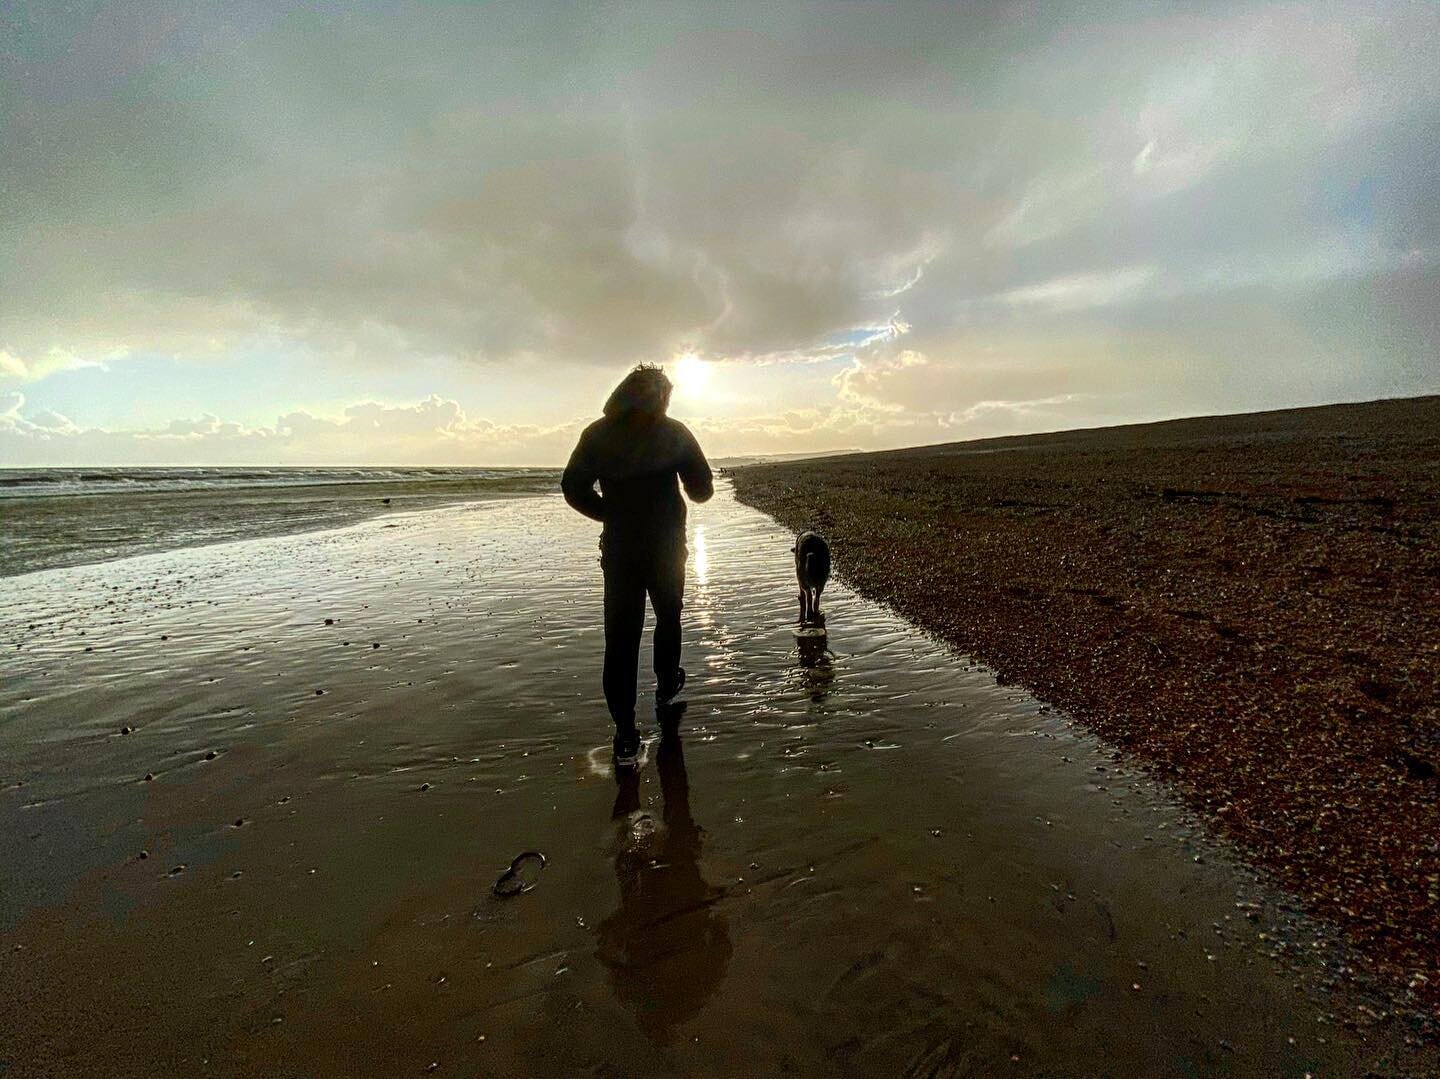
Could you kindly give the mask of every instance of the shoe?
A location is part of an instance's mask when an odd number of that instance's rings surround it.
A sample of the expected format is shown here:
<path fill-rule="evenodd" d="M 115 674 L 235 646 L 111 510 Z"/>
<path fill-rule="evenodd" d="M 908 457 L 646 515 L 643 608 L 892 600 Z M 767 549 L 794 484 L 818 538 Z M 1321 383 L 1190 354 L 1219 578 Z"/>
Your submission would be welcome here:
<path fill-rule="evenodd" d="M 637 730 L 633 728 L 627 731 L 616 733 L 612 745 L 614 764 L 618 767 L 632 767 L 637 763 L 641 746 L 641 740 Z"/>
<path fill-rule="evenodd" d="M 677 667 L 673 680 L 664 680 L 657 688 L 656 700 L 658 705 L 663 705 L 668 703 L 682 691 L 686 681 L 686 670 L 682 667 Z"/>

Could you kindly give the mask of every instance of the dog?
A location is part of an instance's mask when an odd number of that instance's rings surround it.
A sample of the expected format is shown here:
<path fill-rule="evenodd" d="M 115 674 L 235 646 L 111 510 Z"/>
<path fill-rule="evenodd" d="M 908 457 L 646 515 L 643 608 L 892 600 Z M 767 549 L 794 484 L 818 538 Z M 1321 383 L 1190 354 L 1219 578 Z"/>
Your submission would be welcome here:
<path fill-rule="evenodd" d="M 823 627 L 825 620 L 819 609 L 820 596 L 830 576 L 831 560 L 829 547 L 824 538 L 813 531 L 806 531 L 798 537 L 795 546 L 791 549 L 795 556 L 796 574 L 799 585 L 800 625 Z"/>

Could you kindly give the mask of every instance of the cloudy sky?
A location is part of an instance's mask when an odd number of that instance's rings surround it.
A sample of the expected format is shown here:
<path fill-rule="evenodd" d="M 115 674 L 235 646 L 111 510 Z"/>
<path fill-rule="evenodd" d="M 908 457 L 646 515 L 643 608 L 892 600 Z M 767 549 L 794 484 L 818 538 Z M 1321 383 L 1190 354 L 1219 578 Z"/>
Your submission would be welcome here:
<path fill-rule="evenodd" d="M 629 364 L 645 359 L 679 367 L 675 408 L 714 454 L 880 447 L 1203 413 L 1440 392 L 1440 4 L 1409 4 L 771 4 L 484 5 L 21 3 L 0 5 L 0 463 L 553 463 Z"/>

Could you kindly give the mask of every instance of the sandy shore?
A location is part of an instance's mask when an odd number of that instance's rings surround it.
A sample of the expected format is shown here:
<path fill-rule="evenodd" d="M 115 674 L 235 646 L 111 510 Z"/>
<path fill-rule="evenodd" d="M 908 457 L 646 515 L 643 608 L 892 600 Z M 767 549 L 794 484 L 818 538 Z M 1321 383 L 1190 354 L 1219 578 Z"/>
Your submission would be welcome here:
<path fill-rule="evenodd" d="M 795 528 L 819 526 L 831 539 L 840 572 L 848 582 L 1069 713 L 1179 786 L 1185 797 L 1316 911 L 1337 922 L 1393 980 L 1399 996 L 1440 1008 L 1440 601 L 1440 398 L 1433 397 L 1026 437 L 746 468 L 734 474 L 738 497 Z"/>
<path fill-rule="evenodd" d="M 115 475 L 117 482 L 83 483 L 90 470 L 0 470 L 0 577 L 58 567 L 88 564 L 154 552 L 253 538 L 338 528 L 375 517 L 454 504 L 554 491 L 558 470 L 534 469 L 417 469 L 267 470 L 260 479 L 248 480 L 245 469 L 167 470 L 163 469 L 99 470 L 101 477 Z M 210 473 L 210 483 L 166 479 L 167 473 Z M 339 470 L 352 477 L 345 483 L 321 478 Z M 53 482 L 57 474 L 68 474 L 69 483 Z M 166 489 L 175 482 L 188 484 L 182 489 Z M 70 487 L 83 489 L 83 493 L 66 493 Z"/>
<path fill-rule="evenodd" d="M 553 497 L 502 500 L 373 520 L 350 528 L 202 547 L 0 579 L 0 1071 L 11 1077 L 97 1075 L 867 1075 L 1414 1075 L 1440 1072 L 1437 1056 L 1381 999 L 1346 982 L 1350 949 L 1206 837 L 1159 783 L 1115 760 L 1099 740 L 840 583 L 828 592 L 829 652 L 801 655 L 794 636 L 787 533 L 722 490 L 692 515 L 687 611 L 688 710 L 677 742 L 651 742 L 639 773 L 613 775 L 599 681 L 601 646 L 596 529 Z M 529 848 L 548 856 L 529 893 L 503 900 L 490 892 L 499 870 Z"/>

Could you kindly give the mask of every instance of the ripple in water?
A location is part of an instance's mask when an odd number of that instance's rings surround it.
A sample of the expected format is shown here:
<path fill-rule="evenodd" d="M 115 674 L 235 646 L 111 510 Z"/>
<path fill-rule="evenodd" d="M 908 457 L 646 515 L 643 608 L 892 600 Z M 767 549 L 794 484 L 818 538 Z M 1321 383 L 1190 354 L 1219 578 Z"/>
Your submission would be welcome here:
<path fill-rule="evenodd" d="M 790 536 L 724 492 L 693 512 L 686 622 L 687 704 L 677 738 L 651 731 L 641 768 L 614 773 L 599 682 L 602 637 L 595 529 L 553 497 L 475 504 L 372 521 L 349 529 L 172 552 L 0 580 L 0 928 L 7 950 L 0 1013 L 26 1017 L 7 1028 L 7 1056 L 17 1067 L 146 1072 L 159 1060 L 243 1060 L 246 1071 L 399 1072 L 431 1063 L 466 1072 L 1005 1074 L 1296 1074 L 1353 1070 L 1396 1047 L 1388 1026 L 1349 1032 L 1357 1001 L 1328 992 L 1316 955 L 1338 954 L 1339 944 L 1288 913 L 1222 850 L 1205 843 L 1162 794 L 1064 721 L 837 582 L 826 591 L 827 640 L 796 639 Z M 503 901 L 489 896 L 496 873 L 526 849 L 548 857 L 530 892 Z M 84 1015 L 104 1014 L 83 1038 L 55 1039 Z"/>

